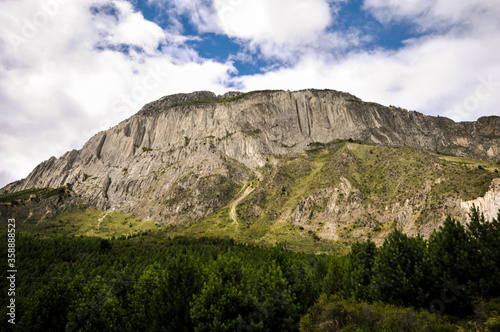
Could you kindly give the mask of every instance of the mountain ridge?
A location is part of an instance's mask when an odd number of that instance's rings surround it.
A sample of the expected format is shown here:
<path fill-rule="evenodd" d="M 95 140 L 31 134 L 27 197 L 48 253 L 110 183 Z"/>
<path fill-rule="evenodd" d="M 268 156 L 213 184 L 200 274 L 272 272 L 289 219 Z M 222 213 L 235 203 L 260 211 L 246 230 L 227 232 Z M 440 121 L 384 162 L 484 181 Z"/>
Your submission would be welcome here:
<path fill-rule="evenodd" d="M 146 105 L 133 116 L 110 129 L 96 134 L 79 150 L 73 150 L 58 158 L 53 157 L 37 166 L 27 178 L 10 184 L 2 189 L 0 193 L 5 194 L 27 189 L 68 186 L 74 193 L 75 201 L 104 210 L 113 210 L 135 214 L 146 220 L 153 220 L 159 223 L 184 223 L 206 217 L 233 201 L 243 185 L 258 178 L 256 170 L 266 166 L 281 167 L 283 157 L 303 154 L 318 147 L 337 146 L 341 141 L 364 142 L 378 146 L 405 146 L 411 148 L 426 149 L 436 153 L 488 160 L 500 162 L 500 116 L 482 117 L 474 122 L 455 122 L 447 118 L 427 116 L 417 112 L 362 101 L 351 94 L 330 90 L 306 90 L 298 91 L 259 91 L 246 93 L 232 92 L 217 96 L 212 92 L 204 91 L 166 96 Z M 341 186 L 357 189 L 350 179 Z M 283 215 L 297 215 L 292 209 Z M 330 195 L 334 192 L 332 187 L 326 190 Z M 356 160 L 346 154 L 346 160 Z"/>

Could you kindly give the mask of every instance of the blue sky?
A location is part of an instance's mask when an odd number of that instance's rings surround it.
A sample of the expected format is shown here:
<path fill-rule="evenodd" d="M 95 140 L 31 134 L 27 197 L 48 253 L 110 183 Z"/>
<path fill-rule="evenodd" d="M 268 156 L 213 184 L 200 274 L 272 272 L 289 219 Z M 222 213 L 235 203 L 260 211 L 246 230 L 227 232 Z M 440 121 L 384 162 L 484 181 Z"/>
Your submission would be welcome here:
<path fill-rule="evenodd" d="M 177 22 L 181 23 L 181 33 L 188 36 L 196 36 L 201 39 L 187 43 L 202 57 L 208 59 L 213 59 L 220 62 L 231 61 L 238 72 L 231 73 L 232 76 L 251 75 L 264 72 L 270 67 L 277 66 L 286 66 L 290 64 L 285 61 L 281 62 L 269 59 L 257 51 L 248 52 L 245 41 L 240 40 L 222 33 L 200 31 L 190 18 L 188 13 L 182 14 L 172 21 L 172 17 L 166 14 L 161 2 L 140 1 L 133 1 L 134 8 L 143 14 L 145 19 L 155 22 L 164 29 L 168 29 Z M 334 32 L 338 31 L 348 33 L 355 30 L 367 38 L 359 48 L 367 51 L 382 48 L 388 50 L 397 50 L 404 46 L 404 41 L 421 36 L 415 25 L 410 22 L 400 22 L 389 24 L 384 24 L 380 22 L 365 8 L 363 0 L 354 0 L 356 1 L 332 2 L 331 7 L 335 7 L 337 20 L 325 28 L 325 32 Z M 234 60 L 234 56 L 240 52 L 246 53 L 252 59 Z M 348 51 L 356 50 L 355 46 L 341 50 L 344 54 Z"/>
<path fill-rule="evenodd" d="M 382 24 L 367 11 L 363 9 L 363 1 L 357 0 L 338 4 L 338 20 L 327 27 L 325 31 L 347 31 L 355 29 L 370 37 L 361 48 L 366 50 L 380 48 L 391 50 L 396 50 L 404 45 L 405 40 L 418 36 L 415 27 L 404 22 L 396 24 Z M 229 60 L 240 51 L 245 53 L 245 42 L 236 38 L 232 38 L 227 35 L 213 32 L 200 32 L 185 13 L 176 19 L 182 24 L 182 33 L 189 36 L 197 36 L 201 39 L 189 43 L 202 57 L 223 62 Z M 134 3 L 134 8 L 142 13 L 146 19 L 155 22 L 164 29 L 168 29 L 172 23 L 159 6 L 145 1 L 138 1 Z M 272 61 L 260 58 L 258 52 L 249 52 L 256 64 L 246 61 L 233 61 L 238 72 L 233 75 L 250 75 L 262 72 L 262 69 L 272 65 Z"/>
<path fill-rule="evenodd" d="M 451 118 L 456 121 L 470 121 L 484 115 L 500 115 L 500 2 L 488 0 L 204 0 L 197 1 L 178 0 L 2 0 L 0 6 L 0 185 L 26 176 L 36 165 L 54 155 L 58 157 L 70 149 L 79 149 L 95 133 L 109 128 L 134 114 L 146 103 L 172 93 L 210 90 L 221 94 L 229 90 L 238 90 L 326 88 L 349 92 L 365 100 Z"/>

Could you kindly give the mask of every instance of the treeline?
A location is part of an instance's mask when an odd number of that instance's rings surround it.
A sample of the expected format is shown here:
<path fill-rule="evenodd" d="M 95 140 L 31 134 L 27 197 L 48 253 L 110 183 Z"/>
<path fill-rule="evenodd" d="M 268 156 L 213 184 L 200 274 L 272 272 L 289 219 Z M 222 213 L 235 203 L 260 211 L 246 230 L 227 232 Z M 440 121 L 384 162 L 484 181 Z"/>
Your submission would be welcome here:
<path fill-rule="evenodd" d="M 466 329 L 500 331 L 500 214 L 489 223 L 477 208 L 473 207 L 469 215 L 470 221 L 466 227 L 449 216 L 442 227 L 431 235 L 427 241 L 420 237 L 409 237 L 398 230 L 393 231 L 379 248 L 370 240 L 352 245 L 350 253 L 344 257 L 332 257 L 326 281 L 331 283 L 326 294 L 336 294 L 329 297 L 324 295 L 301 321 L 302 329 L 306 331 L 318 331 L 320 326 L 329 326 L 325 331 L 339 330 L 352 324 L 364 327 L 371 331 L 378 329 L 452 331 L 459 329 L 447 320 L 438 319 L 428 313 L 451 315 L 451 321 L 468 318 L 470 321 L 462 321 Z M 413 308 L 413 313 L 401 308 Z M 419 325 L 422 321 L 427 322 L 423 325 Z"/>
<path fill-rule="evenodd" d="M 290 252 L 280 245 L 272 248 L 235 244 L 233 240 L 208 238 L 194 239 L 181 238 L 167 239 L 156 244 L 152 241 L 140 242 L 140 238 L 124 240 L 108 240 L 80 237 L 41 237 L 21 233 L 16 240 L 17 251 L 16 328 L 21 331 L 69 331 L 92 330 L 121 331 L 159 331 L 270 330 L 295 330 L 299 319 L 316 300 L 321 292 L 329 257 L 325 255 L 314 255 Z M 13 327 L 4 319 L 0 328 L 6 331 Z M 1 315 L 6 318 L 6 306 L 2 306 Z M 2 293 L 2 303 L 7 303 L 6 294 Z"/>
<path fill-rule="evenodd" d="M 481 213 L 474 206 L 469 214 L 470 220 L 466 227 L 449 216 L 443 226 L 426 241 L 420 237 L 410 237 L 397 230 L 391 233 L 379 249 L 370 241 L 353 244 L 350 253 L 346 259 L 346 278 L 343 284 L 346 295 L 355 299 L 375 302 L 379 301 L 407 307 L 424 308 L 434 312 L 464 317 L 473 313 L 474 300 L 500 297 L 500 217 L 487 222 Z"/>
<path fill-rule="evenodd" d="M 500 267 L 500 216 L 488 223 L 475 207 L 470 214 L 471 222 L 465 227 L 451 218 L 427 240 L 408 237 L 396 229 L 378 249 L 372 241 L 354 244 L 347 256 L 319 255 L 291 252 L 281 245 L 270 248 L 239 244 L 229 239 L 201 238 L 146 239 L 141 237 L 124 240 L 109 240 L 81 237 L 48 237 L 19 233 L 16 239 L 17 254 L 16 321 L 15 330 L 28 331 L 291 331 L 300 329 L 306 331 L 409 331 L 418 330 L 441 331 L 467 327 L 499 329 L 500 323 Z M 3 318 L 0 329 L 7 331 L 13 327 Z M 7 303 L 6 292 L 1 292 L 2 303 Z M 6 306 L 2 305 L 1 316 L 6 317 Z M 2 255 L 7 256 L 6 246 L 2 246 Z"/>

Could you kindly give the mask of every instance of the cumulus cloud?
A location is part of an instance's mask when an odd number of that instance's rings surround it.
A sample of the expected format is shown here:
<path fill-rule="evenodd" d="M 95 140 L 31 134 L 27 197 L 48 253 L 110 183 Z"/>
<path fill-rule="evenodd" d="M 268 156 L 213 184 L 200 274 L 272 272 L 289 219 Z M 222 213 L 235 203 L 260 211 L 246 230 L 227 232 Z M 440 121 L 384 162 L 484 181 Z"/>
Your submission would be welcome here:
<path fill-rule="evenodd" d="M 494 1 L 486 0 L 464 0 L 460 1 L 448 0 L 408 0 L 403 2 L 396 0 L 365 0 L 364 4 L 364 8 L 372 13 L 380 22 L 387 23 L 405 21 L 409 20 L 415 24 L 421 29 L 426 30 L 431 30 L 457 27 L 468 28 L 479 25 L 492 20 L 498 22 L 499 7 Z"/>
<path fill-rule="evenodd" d="M 214 0 L 218 25 L 227 36 L 251 40 L 255 42 L 270 41 L 280 44 L 295 42 L 300 43 L 325 30 L 331 22 L 330 9 L 328 3 L 324 0 L 235 0 L 231 1 L 223 0 Z"/>
<path fill-rule="evenodd" d="M 78 148 L 96 132 L 107 129 L 136 112 L 147 102 L 168 94 L 203 89 L 224 92 L 224 83 L 234 69 L 230 64 L 220 63 L 199 58 L 196 52 L 183 43 L 186 38 L 146 20 L 125 1 L 88 0 L 39 2 L 7 0 L 0 2 L 0 37 L 0 101 L 2 110 L 0 122 L 0 156 L 2 160 L 0 186 L 5 185 L 7 180 L 24 178 L 37 164 L 53 155 L 59 156 L 68 150 Z"/>
<path fill-rule="evenodd" d="M 116 11 L 116 21 L 114 16 L 107 14 L 94 16 L 94 21 L 101 26 L 101 30 L 107 34 L 106 41 L 113 45 L 120 45 L 124 44 L 138 47 L 149 54 L 153 54 L 156 50 L 161 42 L 165 40 L 165 35 L 163 29 L 155 23 L 145 20 L 143 16 L 140 12 L 135 12 L 131 4 L 127 2 L 115 1 L 112 4 Z M 120 24 L 115 24 L 117 19 Z"/>
<path fill-rule="evenodd" d="M 271 61 L 279 61 L 283 65 L 290 65 L 296 63 L 298 58 L 307 53 L 316 53 L 324 57 L 340 52 L 363 43 L 367 40 L 366 36 L 362 36 L 356 29 L 341 32 L 330 29 L 333 24 L 340 6 L 346 0 L 216 0 L 205 0 L 198 2 L 183 0 L 149 0 L 148 3 L 153 4 L 162 9 L 167 16 L 171 19 L 176 17 L 178 23 L 182 17 L 188 17 L 192 25 L 201 33 L 214 33 L 224 35 L 233 39 L 241 45 L 247 54 L 256 54 L 266 60 Z"/>
<path fill-rule="evenodd" d="M 155 6 L 163 12 L 163 16 L 168 18 L 169 24 L 179 32 L 183 32 L 184 27 L 180 20 L 181 16 L 187 16 L 192 24 L 202 33 L 207 32 L 213 32 L 222 33 L 222 30 L 217 26 L 215 11 L 212 0 L 201 0 L 197 1 L 185 0 L 147 0 L 147 3 L 151 6 Z M 227 0 L 231 2 L 235 0 Z"/>

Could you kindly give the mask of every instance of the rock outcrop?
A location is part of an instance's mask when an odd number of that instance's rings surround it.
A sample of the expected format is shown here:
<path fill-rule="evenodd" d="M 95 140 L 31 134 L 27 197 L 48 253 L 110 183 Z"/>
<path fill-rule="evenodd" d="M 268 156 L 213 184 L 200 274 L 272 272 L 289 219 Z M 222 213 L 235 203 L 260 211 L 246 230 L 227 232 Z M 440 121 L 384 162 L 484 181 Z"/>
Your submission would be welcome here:
<path fill-rule="evenodd" d="M 461 202 L 461 207 L 464 212 L 468 212 L 474 204 L 485 216 L 486 220 L 491 220 L 497 217 L 500 210 L 500 178 L 496 178 L 498 179 L 493 179 L 490 188 L 483 197 L 480 197 L 474 200 Z"/>

